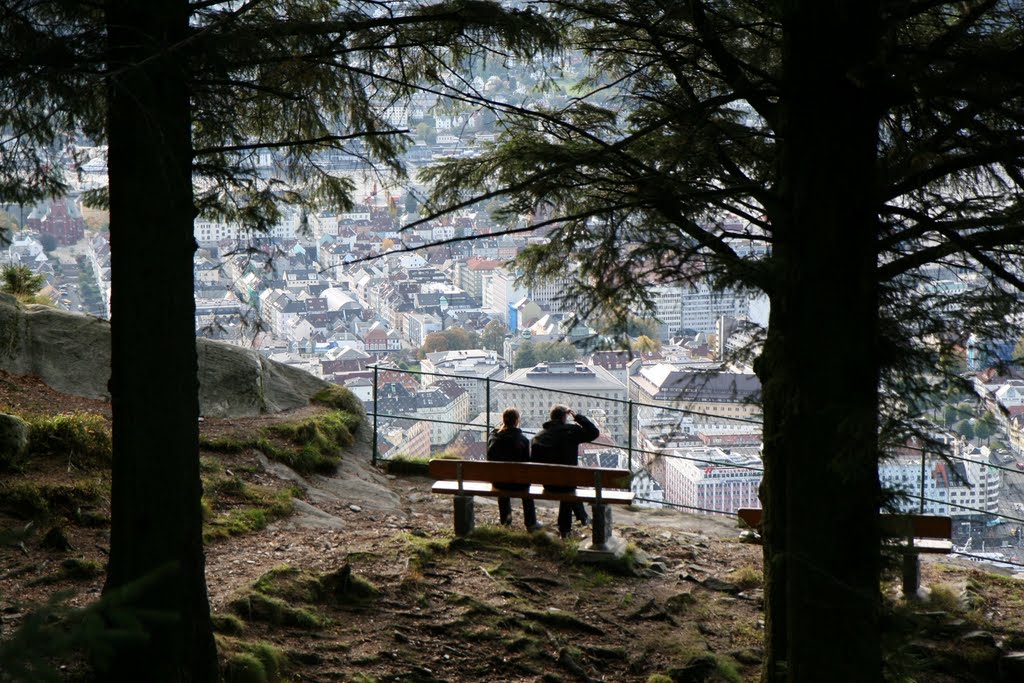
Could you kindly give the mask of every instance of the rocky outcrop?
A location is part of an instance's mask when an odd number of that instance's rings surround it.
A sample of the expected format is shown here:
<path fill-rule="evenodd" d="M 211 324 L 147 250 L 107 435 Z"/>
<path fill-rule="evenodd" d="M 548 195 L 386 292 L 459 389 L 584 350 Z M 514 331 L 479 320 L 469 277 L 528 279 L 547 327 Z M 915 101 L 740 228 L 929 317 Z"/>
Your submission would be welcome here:
<path fill-rule="evenodd" d="M 93 316 L 71 313 L 40 305 L 21 306 L 12 296 L 0 294 L 0 368 L 14 374 L 37 376 L 49 386 L 64 393 L 109 401 L 108 381 L 110 374 L 110 322 Z M 275 412 L 308 405 L 310 398 L 329 384 L 304 371 L 269 360 L 254 351 L 203 339 L 197 339 L 200 391 L 200 411 L 203 416 L 235 418 Z"/>
<path fill-rule="evenodd" d="M 27 424 L 16 416 L 0 413 L 0 463 L 11 460 L 19 456 L 26 450 L 29 430 Z"/>

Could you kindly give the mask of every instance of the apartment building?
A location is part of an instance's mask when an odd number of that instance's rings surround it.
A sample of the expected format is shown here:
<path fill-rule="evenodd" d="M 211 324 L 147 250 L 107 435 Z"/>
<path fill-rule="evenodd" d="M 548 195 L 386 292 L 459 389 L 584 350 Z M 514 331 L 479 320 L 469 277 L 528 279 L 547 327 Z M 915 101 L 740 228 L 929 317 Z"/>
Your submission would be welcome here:
<path fill-rule="evenodd" d="M 677 409 L 692 415 L 692 424 L 698 426 L 704 423 L 723 423 L 742 424 L 760 420 L 760 408 L 758 404 L 761 391 L 760 383 L 755 374 L 702 370 L 698 371 L 665 363 L 660 363 L 641 367 L 630 376 L 629 392 L 634 401 L 645 405 Z"/>
<path fill-rule="evenodd" d="M 564 404 L 592 419 L 616 446 L 626 447 L 628 429 L 627 424 L 626 387 L 604 368 L 576 362 L 540 363 L 533 367 L 520 369 L 511 374 L 497 387 L 492 387 L 492 396 L 496 395 L 498 408 L 515 407 L 521 411 L 523 431 L 536 432 L 547 420 L 552 404 Z"/>
<path fill-rule="evenodd" d="M 423 385 L 428 386 L 442 380 L 453 381 L 465 390 L 469 397 L 469 414 L 475 416 L 487 410 L 488 382 L 492 380 L 503 380 L 507 373 L 505 364 L 495 351 L 479 349 L 469 349 L 426 354 L 421 363 Z M 491 383 L 491 411 L 499 415 L 503 408 L 499 407 L 494 390 L 500 385 Z M 428 373 L 437 373 L 445 376 L 441 377 Z"/>
<path fill-rule="evenodd" d="M 957 459 L 946 460 L 935 454 L 925 453 L 923 469 L 921 452 L 903 452 L 879 464 L 879 478 L 883 489 L 905 494 L 905 498 L 898 501 L 899 510 L 910 512 L 921 512 L 922 496 L 924 505 L 923 514 L 946 515 L 963 519 L 979 518 L 998 513 L 1001 490 L 1001 471 L 991 466 L 991 451 L 986 447 L 969 447 L 961 451 Z"/>
<path fill-rule="evenodd" d="M 666 503 L 688 507 L 689 511 L 698 514 L 733 514 L 736 510 L 746 507 L 760 507 L 758 496 L 758 487 L 761 481 L 763 466 L 760 458 L 753 454 L 728 452 L 719 448 L 704 448 L 674 449 L 656 458 L 650 465 L 652 476 L 662 484 Z"/>
<path fill-rule="evenodd" d="M 709 334 L 715 331 L 716 321 L 722 316 L 742 317 L 748 314 L 751 298 L 749 294 L 730 288 L 714 288 L 704 280 L 695 282 L 677 285 L 660 285 L 651 287 L 655 318 L 664 325 L 664 338 L 669 338 L 678 334 L 685 329 Z"/>

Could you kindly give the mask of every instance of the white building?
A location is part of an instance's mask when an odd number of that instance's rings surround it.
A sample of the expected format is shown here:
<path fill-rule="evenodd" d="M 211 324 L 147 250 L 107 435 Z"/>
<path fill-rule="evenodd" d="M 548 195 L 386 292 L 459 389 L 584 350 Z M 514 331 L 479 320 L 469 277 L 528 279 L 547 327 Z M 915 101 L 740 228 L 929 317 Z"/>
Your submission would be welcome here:
<path fill-rule="evenodd" d="M 489 278 L 483 283 L 482 296 L 482 303 L 484 308 L 507 326 L 509 322 L 509 306 L 526 297 L 526 288 L 519 286 L 515 284 L 515 275 L 502 267 L 494 270 Z"/>
<path fill-rule="evenodd" d="M 666 502 L 691 508 L 691 512 L 699 514 L 734 514 L 739 508 L 760 507 L 758 488 L 762 478 L 763 465 L 759 457 L 753 455 L 727 452 L 719 448 L 674 449 L 658 457 L 651 465 L 652 476 L 663 485 Z"/>
<path fill-rule="evenodd" d="M 937 455 L 925 454 L 923 486 L 921 454 L 901 454 L 882 462 L 879 467 L 879 478 L 883 488 L 906 494 L 906 499 L 899 502 L 899 509 L 908 512 L 921 512 L 922 496 L 924 500 L 923 514 L 942 515 L 961 517 L 992 515 L 998 514 L 1001 485 L 1001 471 L 989 466 L 991 453 L 987 447 L 972 447 L 948 462 Z"/>
<path fill-rule="evenodd" d="M 551 406 L 555 404 L 564 404 L 593 420 L 616 446 L 625 447 L 627 438 L 626 387 L 606 370 L 598 366 L 588 366 L 578 362 L 560 362 L 556 363 L 542 363 L 534 367 L 520 369 L 510 375 L 497 387 L 492 387 L 492 396 L 496 394 L 499 408 L 516 407 L 521 411 L 523 431 L 536 432 L 548 418 Z"/>
<path fill-rule="evenodd" d="M 716 289 L 703 280 L 691 284 L 651 286 L 656 318 L 664 324 L 666 337 L 672 337 L 684 330 L 694 330 L 698 332 L 711 333 L 715 331 L 716 322 L 720 316 L 744 317 L 749 313 L 751 295 L 730 288 Z"/>

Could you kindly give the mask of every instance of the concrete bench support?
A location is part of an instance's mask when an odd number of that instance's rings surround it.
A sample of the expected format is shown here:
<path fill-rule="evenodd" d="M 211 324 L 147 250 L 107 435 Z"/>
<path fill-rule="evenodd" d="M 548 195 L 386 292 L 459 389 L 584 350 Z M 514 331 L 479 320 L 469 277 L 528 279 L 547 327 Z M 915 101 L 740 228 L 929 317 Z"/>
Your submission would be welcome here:
<path fill-rule="evenodd" d="M 469 535 L 473 530 L 475 525 L 474 508 L 474 496 L 456 495 L 454 498 L 454 528 L 456 536 L 460 537 Z"/>

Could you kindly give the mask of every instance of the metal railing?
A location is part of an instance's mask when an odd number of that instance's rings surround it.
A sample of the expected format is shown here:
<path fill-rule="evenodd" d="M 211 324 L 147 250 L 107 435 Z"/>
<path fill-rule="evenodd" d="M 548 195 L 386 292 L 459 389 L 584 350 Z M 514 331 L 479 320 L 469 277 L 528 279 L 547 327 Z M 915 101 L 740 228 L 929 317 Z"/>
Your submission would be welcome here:
<path fill-rule="evenodd" d="M 727 415 L 634 400 L 630 398 L 597 397 L 591 394 L 494 379 L 425 371 L 373 366 L 373 410 L 370 414 L 373 421 L 373 461 L 376 465 L 379 459 L 379 419 L 409 422 L 425 422 L 459 427 L 463 430 L 486 432 L 492 427 L 492 386 L 510 386 L 548 394 L 625 405 L 626 443 L 607 446 L 613 450 L 625 451 L 629 470 L 635 474 L 638 457 L 678 459 L 711 466 L 762 472 L 764 468 L 738 463 L 723 464 L 720 460 L 672 452 L 673 448 L 651 450 L 637 445 L 637 424 L 642 410 L 648 409 L 657 413 L 659 417 L 676 414 L 696 419 L 695 425 L 714 421 L 761 426 L 761 420 L 753 418 Z M 436 377 L 453 380 L 484 382 L 484 423 L 441 419 L 408 414 L 400 415 L 379 412 L 378 405 L 381 370 L 391 373 L 423 377 Z M 1003 559 L 997 560 L 960 548 L 954 553 L 963 557 L 993 561 L 1024 569 L 1024 514 L 1018 516 L 971 506 L 949 500 L 929 497 L 924 494 L 929 460 L 941 459 L 938 454 L 918 448 L 921 452 L 920 487 L 916 492 L 903 490 L 904 498 L 916 501 L 919 512 L 924 513 L 928 504 L 939 505 L 965 513 L 953 517 L 968 517 L 961 524 L 972 523 L 969 538 L 980 536 L 985 544 L 984 533 L 975 535 L 973 522 L 984 519 L 982 531 L 996 524 L 1016 524 L 1021 531 L 1015 538 L 1018 559 Z M 960 461 L 982 467 L 1000 471 L 1000 496 L 1005 494 L 1007 474 L 1024 479 L 1024 472 L 1016 468 L 944 453 L 941 458 L 951 462 Z M 637 496 L 636 501 L 677 509 L 732 517 L 735 510 L 723 510 Z M 1022 514 L 1024 511 L 1024 484 L 1021 488 Z M 529 434 L 534 430 L 524 429 L 524 433 Z"/>

